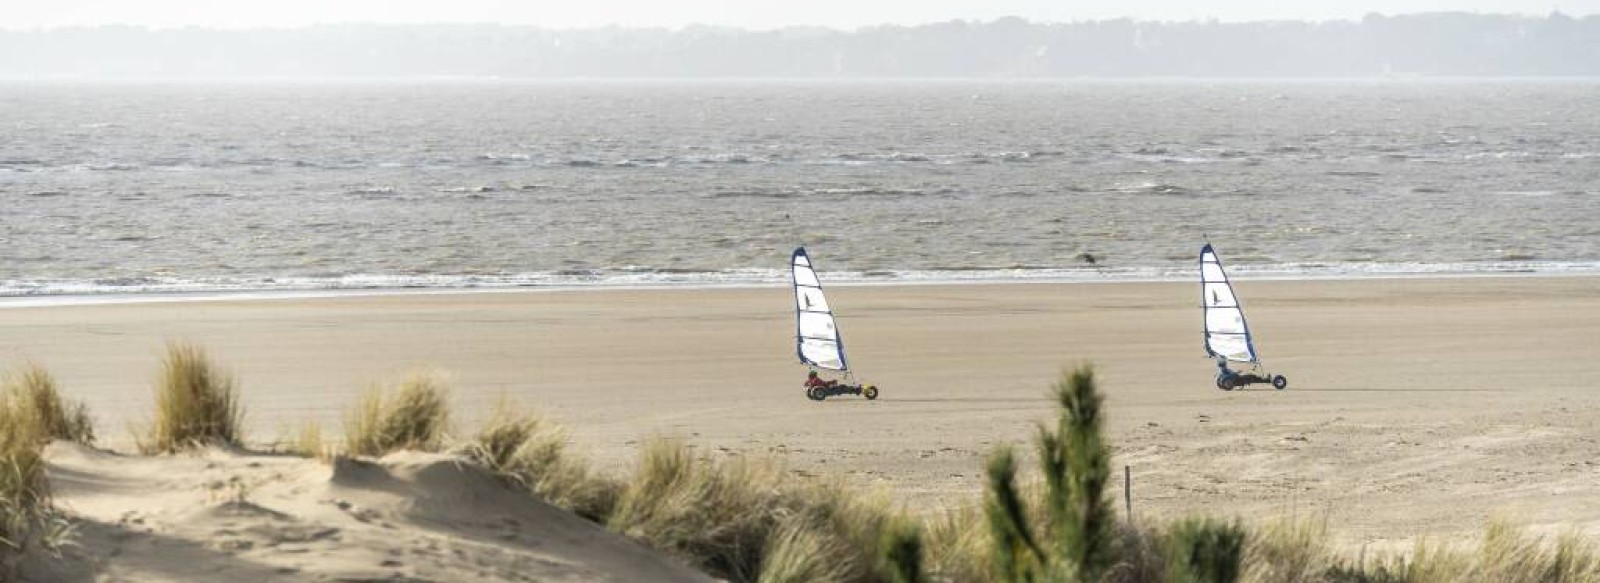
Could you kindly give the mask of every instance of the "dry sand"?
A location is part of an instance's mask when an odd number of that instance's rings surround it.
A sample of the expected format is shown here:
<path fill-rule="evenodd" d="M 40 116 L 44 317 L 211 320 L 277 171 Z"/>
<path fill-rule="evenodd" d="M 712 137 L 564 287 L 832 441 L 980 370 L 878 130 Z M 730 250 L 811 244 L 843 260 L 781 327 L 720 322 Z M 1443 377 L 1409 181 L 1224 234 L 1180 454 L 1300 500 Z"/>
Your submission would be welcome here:
<path fill-rule="evenodd" d="M 175 338 L 201 343 L 241 378 L 254 443 L 270 442 L 304 419 L 318 419 L 337 434 L 340 413 L 367 384 L 426 367 L 450 372 L 463 425 L 471 428 L 499 395 L 510 395 L 569 426 L 578 448 L 612 471 L 625 468 L 641 439 L 658 434 L 683 436 L 711 455 L 780 455 L 797 475 L 847 475 L 867 487 L 879 483 L 921 507 L 963 501 L 979 490 L 982 459 L 998 443 L 1025 443 L 1053 410 L 1046 389 L 1064 367 L 1094 361 L 1107 399 L 1116 465 L 1132 465 L 1135 514 L 1165 517 L 1200 511 L 1253 518 L 1325 512 L 1332 528 L 1348 545 L 1388 544 L 1420 534 L 1455 536 L 1478 532 L 1494 514 L 1537 526 L 1600 526 L 1600 277 L 1483 277 L 1326 281 L 1238 281 L 1266 365 L 1291 379 L 1289 390 L 1218 391 L 1201 348 L 1195 285 L 1186 283 L 834 286 L 829 289 L 854 366 L 884 393 L 875 403 L 847 396 L 816 403 L 802 398 L 792 342 L 793 313 L 786 288 L 491 293 L 13 308 L 0 310 L 0 362 L 36 361 L 54 372 L 68 394 L 88 401 L 106 438 L 127 445 L 125 426 L 149 415 L 152 379 L 163 342 Z M 71 508 L 97 506 L 94 497 L 70 490 L 62 501 Z"/>

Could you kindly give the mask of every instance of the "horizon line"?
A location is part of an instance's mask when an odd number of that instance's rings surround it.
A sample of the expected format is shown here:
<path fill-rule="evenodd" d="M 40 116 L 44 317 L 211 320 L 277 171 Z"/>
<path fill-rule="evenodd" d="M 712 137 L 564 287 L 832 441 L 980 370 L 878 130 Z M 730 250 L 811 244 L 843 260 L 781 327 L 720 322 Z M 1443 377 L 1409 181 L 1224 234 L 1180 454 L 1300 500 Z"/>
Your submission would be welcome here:
<path fill-rule="evenodd" d="M 358 27 L 398 28 L 421 27 L 492 27 L 531 29 L 546 32 L 643 31 L 663 31 L 678 33 L 699 29 L 754 33 L 765 33 L 802 30 L 852 33 L 881 28 L 915 28 L 955 23 L 987 25 L 1016 19 L 1030 25 L 1071 25 L 1130 21 L 1137 24 L 1177 24 L 1232 25 L 1296 23 L 1306 24 L 1359 23 L 1371 17 L 1392 18 L 1453 15 L 1547 20 L 1558 15 L 1577 20 L 1600 18 L 1600 12 L 1577 14 L 1553 9 L 1542 14 L 1527 12 L 1484 12 L 1469 10 L 1441 10 L 1398 13 L 1368 12 L 1359 17 L 1315 19 L 1285 18 L 1231 19 L 1217 18 L 1156 19 L 1128 16 L 1071 20 L 1036 20 L 1014 15 L 985 19 L 955 18 L 917 23 L 894 23 L 888 22 L 847 27 L 801 23 L 770 27 L 755 27 L 702 23 L 675 25 L 635 25 L 613 24 L 585 26 L 550 27 L 535 24 L 486 21 L 438 21 L 392 22 L 353 20 L 318 22 L 290 25 L 234 25 L 200 24 L 165 25 L 142 23 L 93 23 L 57 25 L 15 26 L 0 24 L 0 33 L 43 33 L 103 29 L 135 29 L 151 32 L 187 31 L 236 32 L 264 31 L 271 32 L 301 31 L 322 28 Z"/>

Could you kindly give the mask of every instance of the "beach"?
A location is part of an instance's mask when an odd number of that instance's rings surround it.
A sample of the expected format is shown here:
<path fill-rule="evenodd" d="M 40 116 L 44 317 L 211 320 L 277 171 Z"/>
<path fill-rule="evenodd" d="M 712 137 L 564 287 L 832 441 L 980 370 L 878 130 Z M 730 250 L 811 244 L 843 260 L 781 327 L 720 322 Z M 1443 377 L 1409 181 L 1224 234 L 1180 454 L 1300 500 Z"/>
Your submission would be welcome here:
<path fill-rule="evenodd" d="M 842 477 L 864 489 L 883 488 L 920 511 L 952 506 L 975 498 L 986 454 L 1004 443 L 1028 447 L 1038 422 L 1054 419 L 1049 387 L 1065 368 L 1092 362 L 1106 400 L 1114 465 L 1129 466 L 1135 517 L 1322 515 L 1340 541 L 1353 545 L 1392 545 L 1419 535 L 1471 535 L 1497 515 L 1534 527 L 1600 529 L 1600 447 L 1592 430 L 1600 424 L 1600 277 L 1503 277 L 1237 281 L 1265 366 L 1291 380 L 1283 392 L 1261 385 L 1226 393 L 1212 386 L 1213 364 L 1202 353 L 1195 285 L 1187 282 L 832 286 L 828 289 L 857 378 L 882 388 L 878 401 L 845 396 L 811 403 L 800 392 L 805 369 L 794 361 L 792 307 L 785 287 L 618 289 L 130 303 L 0 308 L 0 360 L 12 367 L 31 360 L 51 370 L 67 395 L 88 402 L 105 445 L 131 450 L 131 428 L 148 420 L 159 357 L 167 341 L 196 342 L 239 378 L 250 442 L 268 449 L 310 419 L 337 436 L 342 412 L 371 383 L 394 381 L 413 371 L 438 371 L 453 385 L 458 432 L 471 432 L 501 397 L 509 397 L 567 426 L 576 449 L 608 471 L 624 472 L 643 440 L 656 436 L 683 438 L 708 456 L 768 456 L 783 462 L 799 478 Z"/>

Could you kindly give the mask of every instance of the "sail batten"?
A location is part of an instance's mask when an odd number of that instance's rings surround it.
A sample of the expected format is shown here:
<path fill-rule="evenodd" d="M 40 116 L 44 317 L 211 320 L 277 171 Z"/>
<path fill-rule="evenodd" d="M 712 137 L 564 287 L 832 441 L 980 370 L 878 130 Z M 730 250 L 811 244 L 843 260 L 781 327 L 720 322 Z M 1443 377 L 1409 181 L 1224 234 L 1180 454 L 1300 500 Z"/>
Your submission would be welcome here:
<path fill-rule="evenodd" d="M 1219 258 L 1209 243 L 1201 249 L 1200 258 L 1205 347 L 1208 354 L 1213 357 L 1220 356 L 1230 361 L 1254 363 L 1258 361 L 1252 338 L 1240 304 Z"/>
<path fill-rule="evenodd" d="M 801 363 L 830 370 L 848 371 L 848 365 L 836 322 L 811 261 L 804 248 L 795 249 L 791 263 L 792 279 L 796 301 L 796 314 L 797 330 L 796 334 L 797 352 Z"/>

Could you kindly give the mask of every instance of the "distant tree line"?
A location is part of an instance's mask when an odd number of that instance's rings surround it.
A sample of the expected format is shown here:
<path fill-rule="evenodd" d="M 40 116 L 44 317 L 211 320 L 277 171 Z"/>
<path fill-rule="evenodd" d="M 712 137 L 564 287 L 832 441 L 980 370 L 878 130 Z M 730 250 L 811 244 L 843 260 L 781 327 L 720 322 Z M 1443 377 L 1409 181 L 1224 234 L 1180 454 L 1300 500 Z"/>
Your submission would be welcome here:
<path fill-rule="evenodd" d="M 1370 15 L 1359 21 L 1147 22 L 1126 19 L 1069 23 L 1035 23 L 1012 17 L 989 22 L 956 21 L 918 26 L 879 26 L 850 31 L 805 27 L 760 31 L 694 26 L 680 30 L 615 28 L 563 30 L 497 25 L 330 25 L 293 29 L 220 30 L 197 28 L 163 29 L 117 26 L 0 32 L 0 78 L 156 77 L 499 77 L 522 78 L 620 77 L 864 78 L 871 77 L 1306 77 L 1449 76 L 1600 76 L 1600 15 L 1576 18 L 1556 12 L 1544 18 L 1460 13 L 1429 13 L 1397 16 Z"/>

